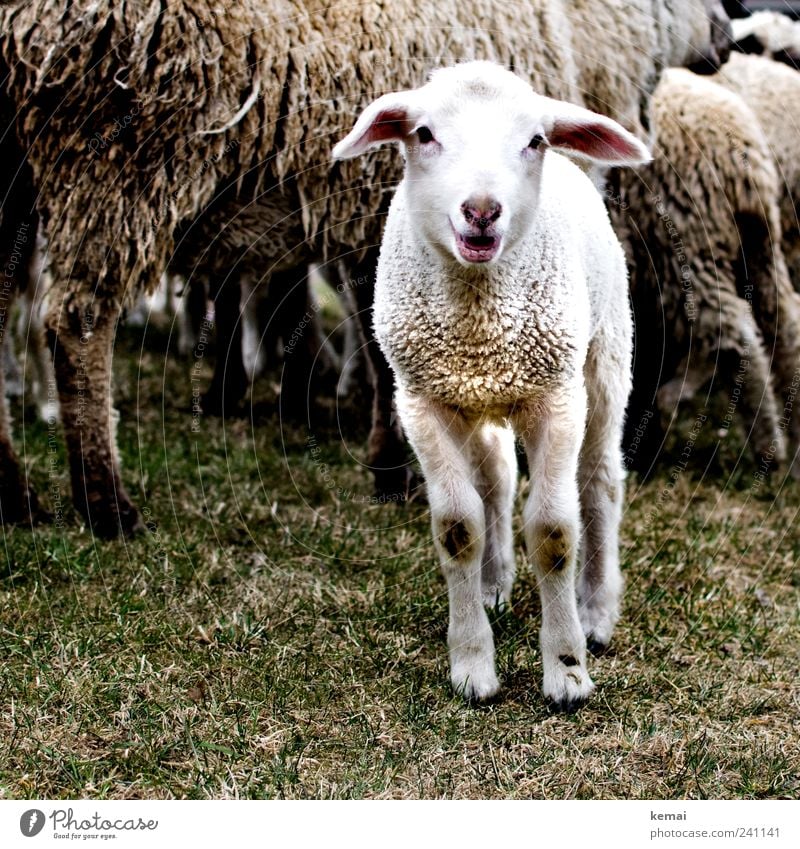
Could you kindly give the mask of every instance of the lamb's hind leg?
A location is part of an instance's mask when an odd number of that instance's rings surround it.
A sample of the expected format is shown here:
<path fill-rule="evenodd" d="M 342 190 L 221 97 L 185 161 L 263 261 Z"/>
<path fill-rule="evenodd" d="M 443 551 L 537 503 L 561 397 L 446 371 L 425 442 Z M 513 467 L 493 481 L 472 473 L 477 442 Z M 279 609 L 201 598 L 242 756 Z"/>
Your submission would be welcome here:
<path fill-rule="evenodd" d="M 585 370 L 588 399 L 588 417 L 579 466 L 580 503 L 583 526 L 583 562 L 578 584 L 579 615 L 589 650 L 598 654 L 608 646 L 619 615 L 623 581 L 619 563 L 619 546 L 618 531 L 622 513 L 624 472 L 621 449 L 625 409 L 630 387 L 629 361 L 624 353 L 617 357 L 607 356 L 603 336 L 593 342 L 588 355 Z"/>
<path fill-rule="evenodd" d="M 448 586 L 449 612 L 448 642 L 452 683 L 455 690 L 469 700 L 484 700 L 494 695 L 499 687 L 494 665 L 494 646 L 491 628 L 483 603 L 481 580 L 485 527 L 483 502 L 473 483 L 474 475 L 468 449 L 470 426 L 457 411 L 447 410 L 425 399 L 398 390 L 397 402 L 404 428 L 421 464 L 427 480 L 434 542 Z"/>
<path fill-rule="evenodd" d="M 573 710 L 589 697 L 594 687 L 586 667 L 586 642 L 578 615 L 575 584 L 575 569 L 580 540 L 580 516 L 577 477 L 578 458 L 586 413 L 586 394 L 582 382 L 554 392 L 539 405 L 521 410 L 515 416 L 514 423 L 525 445 L 530 467 L 530 494 L 524 510 L 524 527 L 529 556 L 533 559 L 536 569 L 542 608 L 540 640 L 544 676 L 543 691 L 546 698 L 561 710 Z"/>
<path fill-rule="evenodd" d="M 483 501 L 485 513 L 486 530 L 482 566 L 482 589 L 484 605 L 489 609 L 502 608 L 510 605 L 515 572 L 513 545 L 512 515 L 517 475 L 517 463 L 513 431 L 507 427 L 485 425 L 476 429 L 470 440 L 472 462 L 475 469 L 475 486 Z"/>

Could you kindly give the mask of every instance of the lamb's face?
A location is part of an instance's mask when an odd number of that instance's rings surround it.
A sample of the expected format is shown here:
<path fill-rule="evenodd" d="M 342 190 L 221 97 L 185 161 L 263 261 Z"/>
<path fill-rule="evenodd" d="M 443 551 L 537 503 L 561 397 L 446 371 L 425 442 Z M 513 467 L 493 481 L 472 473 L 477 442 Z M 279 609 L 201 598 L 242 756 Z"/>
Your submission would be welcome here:
<path fill-rule="evenodd" d="M 490 266 L 499 262 L 530 232 L 537 216 L 542 176 L 547 163 L 547 147 L 573 152 L 601 163 L 620 165 L 649 161 L 649 154 L 643 145 L 614 121 L 576 106 L 536 95 L 525 81 L 492 62 L 471 62 L 434 72 L 429 83 L 420 89 L 385 95 L 366 108 L 347 137 L 334 148 L 334 157 L 349 158 L 387 141 L 402 141 L 406 162 L 406 215 L 417 236 L 439 252 L 465 266 Z"/>
<path fill-rule="evenodd" d="M 409 218 L 419 237 L 436 250 L 467 266 L 498 263 L 529 232 L 536 216 L 546 145 L 542 110 L 536 107 L 536 96 L 522 83 L 513 98 L 506 92 L 459 87 L 435 94 L 417 117 L 411 133 L 403 140 L 406 159 L 406 202 Z"/>

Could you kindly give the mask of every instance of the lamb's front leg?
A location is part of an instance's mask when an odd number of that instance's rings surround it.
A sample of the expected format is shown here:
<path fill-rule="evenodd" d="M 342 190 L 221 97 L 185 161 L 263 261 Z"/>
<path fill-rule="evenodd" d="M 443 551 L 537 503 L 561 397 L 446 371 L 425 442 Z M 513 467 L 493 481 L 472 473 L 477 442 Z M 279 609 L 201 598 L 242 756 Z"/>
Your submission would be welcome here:
<path fill-rule="evenodd" d="M 427 482 L 434 542 L 447 583 L 449 603 L 448 643 L 451 668 L 451 681 L 456 692 L 470 700 L 480 701 L 492 697 L 499 688 L 494 661 L 494 646 L 491 628 L 483 603 L 481 571 L 485 541 L 485 520 L 483 502 L 473 483 L 473 471 L 467 446 L 470 436 L 470 426 L 461 414 L 422 397 L 405 392 L 400 387 L 397 394 L 398 407 L 405 432 L 418 457 Z"/>
<path fill-rule="evenodd" d="M 489 609 L 502 609 L 510 606 L 515 573 L 512 517 L 517 478 L 517 462 L 514 435 L 510 428 L 487 424 L 474 430 L 471 440 L 471 455 L 476 487 L 483 501 L 486 528 L 482 568 L 482 588 L 484 604 Z"/>
<path fill-rule="evenodd" d="M 586 640 L 579 620 L 576 599 L 576 562 L 581 535 L 577 466 L 586 413 L 586 394 L 582 383 L 553 393 L 543 402 L 521 411 L 514 420 L 525 446 L 530 466 L 530 494 L 524 510 L 524 527 L 528 551 L 535 565 L 542 607 L 540 642 L 544 674 L 543 687 L 544 696 L 561 710 L 573 710 L 589 697 L 594 687 L 586 667 Z"/>

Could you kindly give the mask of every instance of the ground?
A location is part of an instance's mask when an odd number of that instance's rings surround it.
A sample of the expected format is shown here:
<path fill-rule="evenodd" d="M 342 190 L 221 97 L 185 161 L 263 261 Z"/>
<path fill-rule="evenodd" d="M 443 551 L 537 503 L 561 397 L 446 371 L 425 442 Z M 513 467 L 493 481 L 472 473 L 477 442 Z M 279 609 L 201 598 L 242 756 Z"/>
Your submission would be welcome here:
<path fill-rule="evenodd" d="M 688 462 L 664 463 L 649 483 L 629 476 L 621 555 L 628 589 L 611 653 L 590 663 L 598 692 L 574 715 L 551 714 L 541 697 L 536 583 L 518 542 L 519 568 L 513 611 L 494 620 L 502 694 L 491 706 L 470 708 L 451 693 L 447 672 L 445 586 L 435 561 L 425 504 L 373 504 L 369 476 L 364 467 L 364 415 L 357 403 L 314 416 L 314 426 L 280 421 L 268 380 L 254 414 L 224 422 L 190 414 L 192 378 L 209 379 L 208 364 L 164 358 L 165 338 L 128 332 L 118 342 L 116 358 L 119 438 L 126 480 L 150 528 L 136 539 L 111 543 L 95 540 L 71 510 L 61 436 L 17 409 L 26 467 L 48 505 L 64 500 L 57 524 L 1 529 L 4 557 L 0 584 L 0 798 L 767 798 L 800 796 L 800 536 L 797 532 L 800 486 L 777 473 L 764 481 L 733 433 L 721 440 L 709 418 L 703 447 L 690 418 L 673 432 L 672 458 L 691 442 Z"/>

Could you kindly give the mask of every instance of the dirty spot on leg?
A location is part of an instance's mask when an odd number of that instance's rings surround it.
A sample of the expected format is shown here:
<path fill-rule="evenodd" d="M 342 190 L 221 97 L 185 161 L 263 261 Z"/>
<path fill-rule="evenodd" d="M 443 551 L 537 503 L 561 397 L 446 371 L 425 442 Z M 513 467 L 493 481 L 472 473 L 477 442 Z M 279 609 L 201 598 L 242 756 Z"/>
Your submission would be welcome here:
<path fill-rule="evenodd" d="M 442 525 L 444 530 L 441 539 L 442 545 L 451 557 L 456 558 L 466 553 L 472 543 L 468 529 L 463 521 L 443 520 Z"/>
<path fill-rule="evenodd" d="M 563 664 L 568 667 L 579 665 L 578 660 L 574 657 L 570 655 L 559 655 L 559 661 Z"/>
<path fill-rule="evenodd" d="M 537 529 L 536 538 L 536 547 L 540 565 L 544 572 L 561 571 L 566 567 L 572 549 L 567 530 L 557 525 L 544 525 Z"/>

